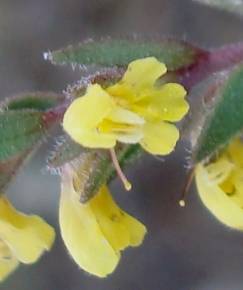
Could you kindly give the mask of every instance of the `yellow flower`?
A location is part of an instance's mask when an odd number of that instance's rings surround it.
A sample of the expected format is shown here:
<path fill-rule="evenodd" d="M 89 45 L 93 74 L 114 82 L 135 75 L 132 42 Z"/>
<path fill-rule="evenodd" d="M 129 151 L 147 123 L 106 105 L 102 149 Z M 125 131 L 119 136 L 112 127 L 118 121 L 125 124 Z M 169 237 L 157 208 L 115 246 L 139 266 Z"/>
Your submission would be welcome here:
<path fill-rule="evenodd" d="M 189 108 L 188 104 L 184 99 L 186 92 L 182 86 L 176 83 L 156 84 L 157 79 L 166 73 L 166 66 L 153 57 L 149 57 L 131 62 L 121 81 L 116 84 L 105 89 L 98 84 L 94 84 L 89 86 L 85 95 L 74 100 L 65 113 L 63 121 L 63 126 L 66 132 L 78 143 L 86 147 L 95 148 L 110 148 L 114 147 L 117 141 L 125 143 L 140 143 L 144 149 L 153 154 L 159 154 L 164 155 L 170 153 L 174 148 L 179 136 L 178 128 L 169 122 L 179 121 L 187 112 Z"/>
<path fill-rule="evenodd" d="M 145 226 L 137 220 L 120 209 L 114 201 L 107 187 L 103 186 L 98 194 L 88 202 L 84 204 L 80 203 L 78 194 L 73 187 L 74 172 L 68 173 L 62 175 L 62 188 L 59 212 L 59 219 L 62 237 L 67 248 L 74 260 L 83 270 L 100 277 L 104 277 L 114 271 L 120 259 L 120 251 L 129 246 L 137 246 L 142 243 L 146 230 Z"/>
<path fill-rule="evenodd" d="M 199 164 L 196 169 L 196 182 L 201 199 L 205 205 L 215 216 L 219 220 L 226 225 L 243 231 L 243 145 L 241 140 L 238 138 L 233 140 L 218 158 L 214 161 L 206 165 Z"/>
<path fill-rule="evenodd" d="M 4 280 L 12 271 L 14 271 L 19 264 L 19 262 L 27 264 L 36 262 L 45 250 L 49 250 L 53 243 L 55 235 L 53 228 L 47 224 L 44 220 L 37 216 L 33 215 L 29 216 L 19 212 L 13 207 L 5 197 L 1 197 L 0 200 L 0 281 Z"/>

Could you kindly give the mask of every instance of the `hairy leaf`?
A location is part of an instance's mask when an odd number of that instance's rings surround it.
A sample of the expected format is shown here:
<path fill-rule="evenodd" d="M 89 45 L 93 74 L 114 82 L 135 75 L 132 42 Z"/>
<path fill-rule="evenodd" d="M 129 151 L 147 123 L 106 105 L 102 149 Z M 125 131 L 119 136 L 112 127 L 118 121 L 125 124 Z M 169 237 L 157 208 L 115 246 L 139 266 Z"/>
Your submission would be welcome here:
<path fill-rule="evenodd" d="M 103 184 L 108 183 L 116 176 L 116 173 L 113 165 L 108 151 L 99 151 L 94 153 L 94 161 L 93 170 L 91 171 L 83 192 L 81 194 L 81 201 L 84 202 L 88 201 L 91 197 L 95 195 Z M 139 157 L 143 152 L 139 144 L 134 145 L 123 145 L 117 148 L 117 156 L 121 167 L 123 168 L 127 165 L 131 163 Z"/>
<path fill-rule="evenodd" d="M 23 162 L 29 157 L 32 152 L 34 152 L 45 138 L 50 129 L 60 120 L 60 117 L 52 111 L 56 107 L 64 100 L 64 96 L 48 93 L 30 93 L 10 98 L 1 103 L 0 120 L 0 134 L 1 138 L 0 143 L 0 190 L 5 189 L 8 184 L 17 172 Z"/>
<path fill-rule="evenodd" d="M 211 113 L 206 120 L 205 124 L 200 134 L 197 148 L 195 156 L 196 161 L 200 161 L 216 152 L 229 142 L 229 141 L 243 129 L 243 65 L 231 71 L 227 80 L 222 88 L 219 93 L 218 100 L 215 106 Z"/>
<path fill-rule="evenodd" d="M 57 94 L 52 93 L 34 92 L 28 92 L 30 93 L 26 93 L 18 95 L 13 97 L 7 98 L 1 103 L 0 107 L 4 109 L 5 110 L 16 110 L 27 109 L 31 109 L 39 111 L 45 111 L 54 107 L 58 105 L 63 101 L 64 101 L 64 96 Z"/>
<path fill-rule="evenodd" d="M 29 155 L 30 151 L 28 151 L 28 150 L 24 152 L 11 158 L 6 161 L 0 161 L 0 191 L 1 189 L 0 195 L 1 195 L 11 180 L 15 175 L 20 168 L 24 161 L 27 157 Z"/>
<path fill-rule="evenodd" d="M 0 160 L 5 160 L 17 154 L 30 148 L 37 142 L 40 140 L 44 133 L 45 128 L 44 128 L 42 120 L 42 115 L 40 112 L 26 111 L 7 111 L 0 113 L 0 134 L 1 138 L 0 145 Z"/>
<path fill-rule="evenodd" d="M 110 182 L 117 176 L 108 150 L 97 150 L 85 149 L 71 141 L 69 137 L 63 138 L 61 142 L 57 147 L 56 150 L 49 159 L 47 165 L 50 170 L 58 170 L 67 163 L 71 163 L 76 169 L 78 177 L 74 185 L 76 190 L 80 195 L 80 201 L 84 203 L 86 202 L 96 194 L 101 186 Z M 118 144 L 116 148 L 116 153 L 121 167 L 123 168 L 127 165 L 135 160 L 141 155 L 143 151 L 139 145 L 122 145 Z"/>
<path fill-rule="evenodd" d="M 77 143 L 72 140 L 68 135 L 63 135 L 56 140 L 56 143 L 54 149 L 51 153 L 47 160 L 47 166 L 48 170 L 53 171 L 51 170 L 55 171 L 59 169 L 65 164 L 77 158 L 82 154 L 88 151 L 88 149 L 83 147 Z"/>
<path fill-rule="evenodd" d="M 237 14 L 238 15 L 243 16 L 243 2 L 240 0 L 193 0 L 204 4 L 223 10 L 233 13 Z"/>
<path fill-rule="evenodd" d="M 180 41 L 172 40 L 165 40 L 157 42 L 153 41 L 127 40 L 120 40 L 106 39 L 108 40 L 94 41 L 89 41 L 83 42 L 76 46 L 72 46 L 56 51 L 43 54 L 45 58 L 56 64 L 88 65 L 98 65 L 106 67 L 121 66 L 127 66 L 127 64 L 133 60 L 150 56 L 154 56 L 167 65 L 168 69 L 172 71 L 187 67 L 198 61 L 198 59 L 204 52 L 199 49 Z"/>

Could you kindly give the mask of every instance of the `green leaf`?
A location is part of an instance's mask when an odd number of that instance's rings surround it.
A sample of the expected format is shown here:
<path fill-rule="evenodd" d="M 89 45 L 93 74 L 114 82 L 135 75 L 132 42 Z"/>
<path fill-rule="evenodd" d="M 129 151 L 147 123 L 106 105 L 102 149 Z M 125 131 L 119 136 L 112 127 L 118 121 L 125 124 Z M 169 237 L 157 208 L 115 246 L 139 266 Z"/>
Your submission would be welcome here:
<path fill-rule="evenodd" d="M 0 134 L 1 138 L 0 145 L 0 160 L 4 160 L 10 158 L 15 155 L 30 148 L 43 137 L 45 129 L 43 125 L 42 118 L 42 113 L 38 112 L 28 111 L 6 111 L 1 113 L 0 114 Z"/>
<path fill-rule="evenodd" d="M 60 169 L 63 165 L 77 158 L 82 154 L 88 151 L 88 149 L 83 147 L 77 143 L 72 140 L 68 135 L 66 135 L 59 137 L 56 141 L 55 148 L 47 159 L 47 166 L 48 170 L 55 172 L 55 171 Z"/>
<path fill-rule="evenodd" d="M 198 142 L 197 149 L 195 155 L 195 160 L 199 162 L 215 153 L 225 145 L 235 136 L 243 129 L 243 66 L 240 66 L 232 71 L 224 85 L 220 91 L 218 99 L 214 108 L 211 113 L 206 120 L 203 128 L 199 137 Z"/>
<path fill-rule="evenodd" d="M 83 78 L 79 81 L 71 85 L 69 85 L 66 91 L 67 95 L 69 95 L 75 98 L 79 97 L 85 94 L 86 89 L 88 84 L 99 84 L 104 88 L 108 87 L 118 82 L 122 77 L 124 73 L 124 69 L 115 68 L 111 68 L 113 69 L 106 69 L 99 71 L 97 71 L 87 77 Z"/>
<path fill-rule="evenodd" d="M 93 153 L 93 166 L 88 179 L 84 187 L 84 191 L 81 194 L 81 202 L 86 202 L 97 193 L 99 189 L 102 185 L 110 182 L 116 175 L 116 173 L 109 154 L 109 151 L 98 151 Z M 125 168 L 129 164 L 136 160 L 143 152 L 139 144 L 134 145 L 123 145 L 117 148 L 116 152 L 119 163 L 121 168 Z"/>
<path fill-rule="evenodd" d="M 229 76 L 226 72 L 215 73 L 211 75 L 207 78 L 193 87 L 190 92 L 190 113 L 186 115 L 182 124 L 181 133 L 181 138 L 185 140 L 190 142 L 191 146 L 192 154 L 194 156 L 195 148 L 197 151 L 199 137 L 201 133 L 201 128 L 204 128 L 205 122 L 211 115 L 216 103 L 217 103 L 219 97 L 222 92 L 222 88 Z"/>
<path fill-rule="evenodd" d="M 5 160 L 28 150 L 41 141 L 48 131 L 59 119 L 49 113 L 49 109 L 52 109 L 58 106 L 64 100 L 64 96 L 51 93 L 39 93 L 28 93 L 20 95 L 16 97 L 9 98 L 2 102 L 0 106 L 1 107 L 0 118 L 0 134 L 1 138 L 0 143 L 0 161 Z"/>
<path fill-rule="evenodd" d="M 38 147 L 45 139 L 50 129 L 61 120 L 59 115 L 55 113 L 55 109 L 65 100 L 63 96 L 50 93 L 28 93 L 15 97 L 9 98 L 0 104 L 1 111 L 0 112 L 0 134 L 1 138 L 0 143 L 0 190 L 3 191 L 18 171 L 23 163 Z"/>
<path fill-rule="evenodd" d="M 102 185 L 110 182 L 117 176 L 108 150 L 95 150 L 87 149 L 75 143 L 67 136 L 61 138 L 61 143 L 59 140 L 56 150 L 52 153 L 47 162 L 48 169 L 54 172 L 59 170 L 67 163 L 71 163 L 77 170 L 78 178 L 74 186 L 76 190 L 80 195 L 80 201 L 84 203 L 94 196 Z M 117 157 L 122 168 L 136 160 L 143 152 L 139 144 L 135 145 L 118 145 L 116 149 Z"/>
<path fill-rule="evenodd" d="M 9 159 L 5 161 L 0 161 L 0 195 L 4 193 L 4 191 L 9 183 L 19 170 L 24 161 L 28 156 L 30 152 L 31 151 L 26 150 L 26 151 Z"/>
<path fill-rule="evenodd" d="M 217 8 L 223 10 L 233 13 L 237 14 L 238 15 L 243 16 L 243 3 L 238 0 L 193 0 L 203 4 Z"/>
<path fill-rule="evenodd" d="M 76 46 L 70 46 L 64 49 L 44 54 L 45 59 L 49 60 L 54 64 L 88 65 L 98 65 L 106 67 L 121 66 L 127 66 L 127 64 L 136 59 L 152 56 L 165 63 L 170 71 L 172 71 L 187 67 L 195 63 L 203 52 L 197 48 L 183 42 L 174 40 L 164 40 L 159 42 L 151 41 L 127 40 L 117 40 L 107 39 L 107 40 L 83 42 Z"/>
<path fill-rule="evenodd" d="M 20 95 L 8 98 L 4 100 L 0 106 L 6 110 L 12 110 L 31 109 L 41 111 L 45 111 L 54 107 L 61 103 L 64 99 L 64 96 L 62 95 L 52 93 L 34 92 L 28 92 L 30 93 L 25 93 Z"/>

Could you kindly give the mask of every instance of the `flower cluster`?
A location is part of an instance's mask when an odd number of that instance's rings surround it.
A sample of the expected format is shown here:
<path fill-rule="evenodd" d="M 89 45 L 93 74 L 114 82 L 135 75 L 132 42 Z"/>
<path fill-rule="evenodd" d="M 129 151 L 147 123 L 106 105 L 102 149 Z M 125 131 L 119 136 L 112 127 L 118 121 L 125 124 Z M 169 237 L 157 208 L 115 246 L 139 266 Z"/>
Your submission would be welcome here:
<path fill-rule="evenodd" d="M 196 169 L 196 181 L 200 197 L 205 205 L 215 216 L 220 221 L 230 227 L 243 230 L 243 143 L 238 137 L 231 142 L 215 160 L 207 164 L 199 164 Z"/>
<path fill-rule="evenodd" d="M 180 121 L 190 107 L 184 99 L 186 92 L 181 85 L 174 83 L 163 84 L 159 78 L 166 73 L 166 66 L 153 57 L 149 57 L 131 62 L 123 77 L 117 84 L 104 88 L 97 84 L 89 85 L 85 94 L 73 101 L 65 113 L 63 121 L 63 126 L 66 132 L 78 143 L 89 148 L 112 148 L 119 142 L 131 144 L 138 143 L 148 152 L 162 155 L 169 154 L 174 148 L 179 136 L 179 131 L 172 122 Z M 61 233 L 66 247 L 77 264 L 86 271 L 100 277 L 104 277 L 114 271 L 120 259 L 121 251 L 130 246 L 135 247 L 141 244 L 146 233 L 146 227 L 140 222 L 117 206 L 105 184 L 100 189 L 98 193 L 85 204 L 80 203 L 80 191 L 77 191 L 74 185 L 74 181 L 77 176 L 77 168 L 73 168 L 71 162 L 63 165 L 61 178 L 62 182 L 59 215 Z M 40 218 L 36 216 L 27 216 L 14 209 L 5 197 L 0 197 L 0 280 L 2 280 L 17 267 L 18 263 L 34 263 L 45 250 L 49 250 L 54 240 L 54 230 Z M 119 167 L 111 150 L 111 156 L 119 173 Z M 82 178 L 78 182 L 82 188 Z M 124 178 L 128 189 L 130 185 Z"/>

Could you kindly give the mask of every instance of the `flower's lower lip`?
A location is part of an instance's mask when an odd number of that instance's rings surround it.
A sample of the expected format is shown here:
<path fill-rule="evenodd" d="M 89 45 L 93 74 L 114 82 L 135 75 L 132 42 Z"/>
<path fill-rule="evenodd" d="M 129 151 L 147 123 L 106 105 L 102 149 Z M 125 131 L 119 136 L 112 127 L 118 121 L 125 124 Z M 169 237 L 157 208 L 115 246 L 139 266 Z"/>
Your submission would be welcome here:
<path fill-rule="evenodd" d="M 7 245 L 1 238 L 0 240 L 0 261 L 1 259 L 6 260 L 11 260 L 12 258 L 12 254 L 10 249 Z"/>

